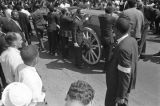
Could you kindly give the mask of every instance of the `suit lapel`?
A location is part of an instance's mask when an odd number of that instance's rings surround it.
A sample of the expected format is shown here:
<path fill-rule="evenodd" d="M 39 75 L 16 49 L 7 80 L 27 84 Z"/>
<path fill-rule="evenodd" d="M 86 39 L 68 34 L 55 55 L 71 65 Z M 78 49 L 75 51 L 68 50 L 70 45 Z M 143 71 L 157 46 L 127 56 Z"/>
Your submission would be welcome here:
<path fill-rule="evenodd" d="M 11 22 L 15 24 L 20 30 L 21 32 L 22 30 L 22 28 L 21 28 L 19 23 L 14 21 L 14 20 L 11 19 Z"/>

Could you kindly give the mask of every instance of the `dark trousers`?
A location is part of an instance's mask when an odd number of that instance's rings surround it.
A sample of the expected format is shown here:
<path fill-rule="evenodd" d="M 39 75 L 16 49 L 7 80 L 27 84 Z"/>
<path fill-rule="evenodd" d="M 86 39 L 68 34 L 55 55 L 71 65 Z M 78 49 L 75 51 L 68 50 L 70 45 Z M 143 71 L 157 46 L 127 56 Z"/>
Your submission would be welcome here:
<path fill-rule="evenodd" d="M 69 56 L 69 49 L 68 44 L 69 46 L 69 40 L 68 42 L 69 38 L 67 37 L 62 36 L 61 38 L 62 42 L 62 48 L 61 46 L 62 52 L 62 56 L 66 58 L 67 57 Z"/>
<path fill-rule="evenodd" d="M 79 47 L 74 47 L 74 51 L 75 55 L 74 53 L 75 57 L 75 65 L 77 66 L 81 66 L 83 62 L 82 57 L 82 47 L 81 46 Z"/>
<path fill-rule="evenodd" d="M 52 31 L 48 31 L 47 34 L 48 32 L 48 36 L 49 50 L 51 52 L 56 52 L 57 51 L 58 39 L 58 31 L 56 30 Z"/>
<path fill-rule="evenodd" d="M 159 27 L 160 21 L 160 16 L 156 18 L 155 21 L 156 33 L 159 33 L 160 29 L 160 25 Z"/>

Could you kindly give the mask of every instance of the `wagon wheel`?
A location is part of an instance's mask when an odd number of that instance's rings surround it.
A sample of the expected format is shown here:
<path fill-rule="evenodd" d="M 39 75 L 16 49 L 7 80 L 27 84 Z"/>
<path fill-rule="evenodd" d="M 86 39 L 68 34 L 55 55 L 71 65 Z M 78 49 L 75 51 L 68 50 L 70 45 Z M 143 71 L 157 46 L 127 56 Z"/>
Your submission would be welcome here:
<path fill-rule="evenodd" d="M 82 52 L 82 56 L 83 60 L 89 64 L 93 65 L 98 63 L 100 59 L 101 55 L 101 44 L 99 38 L 98 38 L 96 33 L 91 28 L 87 27 L 85 27 L 83 33 L 83 37 Z"/>

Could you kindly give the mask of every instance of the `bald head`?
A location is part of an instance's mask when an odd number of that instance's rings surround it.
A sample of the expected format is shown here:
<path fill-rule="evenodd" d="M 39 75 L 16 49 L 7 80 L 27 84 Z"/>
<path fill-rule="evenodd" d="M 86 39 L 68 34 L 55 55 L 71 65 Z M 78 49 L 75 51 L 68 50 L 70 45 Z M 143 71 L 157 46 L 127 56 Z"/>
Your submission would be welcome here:
<path fill-rule="evenodd" d="M 13 47 L 20 48 L 22 47 L 22 41 L 23 43 L 22 38 L 20 34 L 15 32 L 10 32 L 6 34 L 5 39 L 6 42 L 9 47 Z"/>

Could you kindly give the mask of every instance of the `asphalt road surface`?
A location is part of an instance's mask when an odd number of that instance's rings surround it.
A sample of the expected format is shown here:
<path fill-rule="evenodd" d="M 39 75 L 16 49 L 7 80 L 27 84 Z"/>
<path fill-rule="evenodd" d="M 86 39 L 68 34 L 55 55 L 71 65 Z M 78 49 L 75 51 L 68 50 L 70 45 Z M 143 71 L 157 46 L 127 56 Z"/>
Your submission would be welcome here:
<path fill-rule="evenodd" d="M 103 61 L 98 64 L 94 66 L 90 66 L 86 65 L 86 68 L 81 70 L 75 68 L 72 62 L 72 59 L 67 60 L 63 60 L 61 57 L 51 56 L 44 52 L 45 53 L 40 53 L 40 58 L 37 67 L 42 77 L 43 83 L 47 91 L 46 94 L 46 99 L 48 103 L 48 106 L 64 106 L 65 102 L 65 97 L 71 83 L 78 80 L 83 80 L 88 82 L 92 85 L 95 90 L 95 96 L 93 106 L 104 106 L 105 94 L 107 89 L 105 79 L 105 75 L 102 71 L 104 62 Z M 152 57 L 151 54 L 153 54 L 159 51 L 160 49 L 160 39 L 159 37 L 154 35 L 150 35 L 148 38 L 147 45 L 147 55 L 146 59 L 138 61 L 138 71 L 137 78 L 138 76 L 136 88 L 130 95 L 129 104 L 129 106 L 160 106 L 160 89 L 159 91 L 160 85 L 160 57 Z"/>

